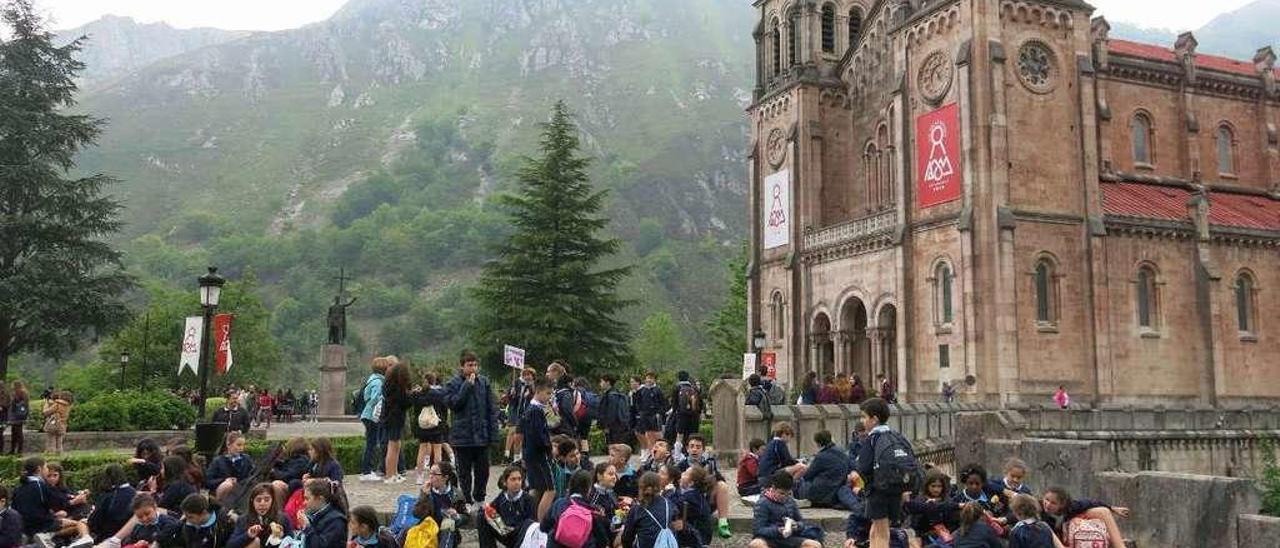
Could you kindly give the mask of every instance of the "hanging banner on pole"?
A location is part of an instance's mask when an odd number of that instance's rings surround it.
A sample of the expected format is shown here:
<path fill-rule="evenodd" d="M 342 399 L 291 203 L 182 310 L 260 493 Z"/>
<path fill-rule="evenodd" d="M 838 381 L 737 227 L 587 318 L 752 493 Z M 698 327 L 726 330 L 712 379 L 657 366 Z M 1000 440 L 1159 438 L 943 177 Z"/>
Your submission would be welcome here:
<path fill-rule="evenodd" d="M 203 317 L 186 317 L 182 343 L 180 361 L 178 373 L 181 374 L 184 368 L 190 368 L 193 374 L 198 374 L 199 357 L 203 332 Z"/>
<path fill-rule="evenodd" d="M 525 362 L 525 350 L 520 348 L 509 345 L 504 345 L 504 364 L 515 369 L 523 369 Z"/>
<path fill-rule="evenodd" d="M 768 176 L 764 179 L 763 202 L 763 249 L 770 249 L 790 244 L 790 177 L 789 170 L 783 170 Z"/>
<path fill-rule="evenodd" d="M 919 208 L 926 208 L 959 199 L 963 191 L 963 175 L 961 167 L 961 130 L 958 104 L 953 103 L 917 117 L 915 130 L 917 173 L 917 199 Z"/>
<path fill-rule="evenodd" d="M 229 371 L 233 364 L 231 348 L 231 330 L 233 314 L 216 314 L 213 319 L 213 328 L 214 342 L 216 350 L 215 357 L 216 372 L 220 375 L 224 375 Z"/>
<path fill-rule="evenodd" d="M 777 360 L 777 354 L 773 352 L 766 352 L 761 355 L 761 362 L 765 369 L 765 376 L 770 379 L 777 380 L 777 368 L 776 364 Z"/>
<path fill-rule="evenodd" d="M 743 373 L 742 378 L 745 380 L 756 372 L 756 365 L 757 355 L 754 353 L 745 353 L 743 359 Z"/>

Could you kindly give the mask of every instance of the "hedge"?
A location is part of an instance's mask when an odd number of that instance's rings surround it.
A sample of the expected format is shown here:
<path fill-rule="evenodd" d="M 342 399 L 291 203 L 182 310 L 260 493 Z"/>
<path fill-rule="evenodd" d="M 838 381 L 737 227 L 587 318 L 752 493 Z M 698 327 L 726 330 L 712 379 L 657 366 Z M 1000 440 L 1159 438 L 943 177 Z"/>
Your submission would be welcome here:
<path fill-rule="evenodd" d="M 186 430 L 194 424 L 196 415 L 195 409 L 186 400 L 162 390 L 152 390 L 146 391 L 130 390 L 104 393 L 84 402 L 73 403 L 69 415 L 68 431 Z M 44 400 L 37 399 L 30 401 L 28 418 L 24 426 L 27 430 L 42 431 L 44 422 L 43 412 Z"/>

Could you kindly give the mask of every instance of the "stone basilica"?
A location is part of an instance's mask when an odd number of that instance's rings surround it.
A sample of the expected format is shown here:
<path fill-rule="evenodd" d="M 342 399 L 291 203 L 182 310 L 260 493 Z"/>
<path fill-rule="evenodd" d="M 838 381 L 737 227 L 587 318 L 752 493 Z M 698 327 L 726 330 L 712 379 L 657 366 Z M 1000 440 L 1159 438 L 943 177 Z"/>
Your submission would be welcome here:
<path fill-rule="evenodd" d="M 910 402 L 937 399 L 943 381 L 953 382 L 964 401 L 1049 403 L 1049 394 L 1063 384 L 1078 402 L 1231 405 L 1280 400 L 1280 226 L 1280 96 L 1275 52 L 1265 47 L 1247 61 L 1199 53 L 1190 32 L 1163 46 L 1111 38 L 1108 23 L 1081 0 L 756 0 L 756 84 L 750 115 L 750 329 L 763 331 L 781 382 L 792 386 L 807 372 L 859 375 L 869 386 L 884 372 Z"/>

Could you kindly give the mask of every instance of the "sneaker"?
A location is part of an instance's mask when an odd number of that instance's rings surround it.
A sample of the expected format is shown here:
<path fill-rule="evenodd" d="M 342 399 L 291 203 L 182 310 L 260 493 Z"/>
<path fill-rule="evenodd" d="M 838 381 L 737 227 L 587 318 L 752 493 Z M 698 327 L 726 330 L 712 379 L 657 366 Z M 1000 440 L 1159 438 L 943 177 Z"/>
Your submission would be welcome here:
<path fill-rule="evenodd" d="M 727 539 L 731 537 L 732 533 L 730 529 L 729 522 L 727 518 L 720 518 L 718 521 L 718 534 L 720 538 Z"/>
<path fill-rule="evenodd" d="M 370 472 L 366 474 L 360 475 L 358 479 L 362 482 L 374 482 L 378 481 L 382 479 L 378 474 Z"/>
<path fill-rule="evenodd" d="M 384 481 L 385 484 L 397 484 L 405 482 L 406 479 L 403 475 L 398 474 L 388 477 Z"/>

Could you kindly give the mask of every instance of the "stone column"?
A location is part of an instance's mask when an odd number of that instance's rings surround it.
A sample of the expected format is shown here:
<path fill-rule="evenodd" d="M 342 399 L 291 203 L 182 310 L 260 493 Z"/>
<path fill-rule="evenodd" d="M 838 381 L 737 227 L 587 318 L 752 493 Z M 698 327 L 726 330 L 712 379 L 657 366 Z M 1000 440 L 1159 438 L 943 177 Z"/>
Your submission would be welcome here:
<path fill-rule="evenodd" d="M 833 332 L 834 350 L 835 356 L 832 374 L 847 373 L 850 351 L 850 340 L 848 331 L 841 331 Z"/>
<path fill-rule="evenodd" d="M 318 394 L 319 404 L 318 414 L 322 416 L 339 416 L 346 415 L 346 400 L 347 394 L 346 379 L 347 367 L 345 346 L 328 344 L 322 347 L 321 366 L 321 388 Z"/>
<path fill-rule="evenodd" d="M 884 371 L 882 360 L 883 340 L 883 336 L 880 328 L 871 327 L 866 328 L 866 335 L 869 341 L 871 355 L 870 362 L 870 378 L 863 380 L 869 391 L 872 386 L 878 387 L 875 381 L 877 376 Z"/>

